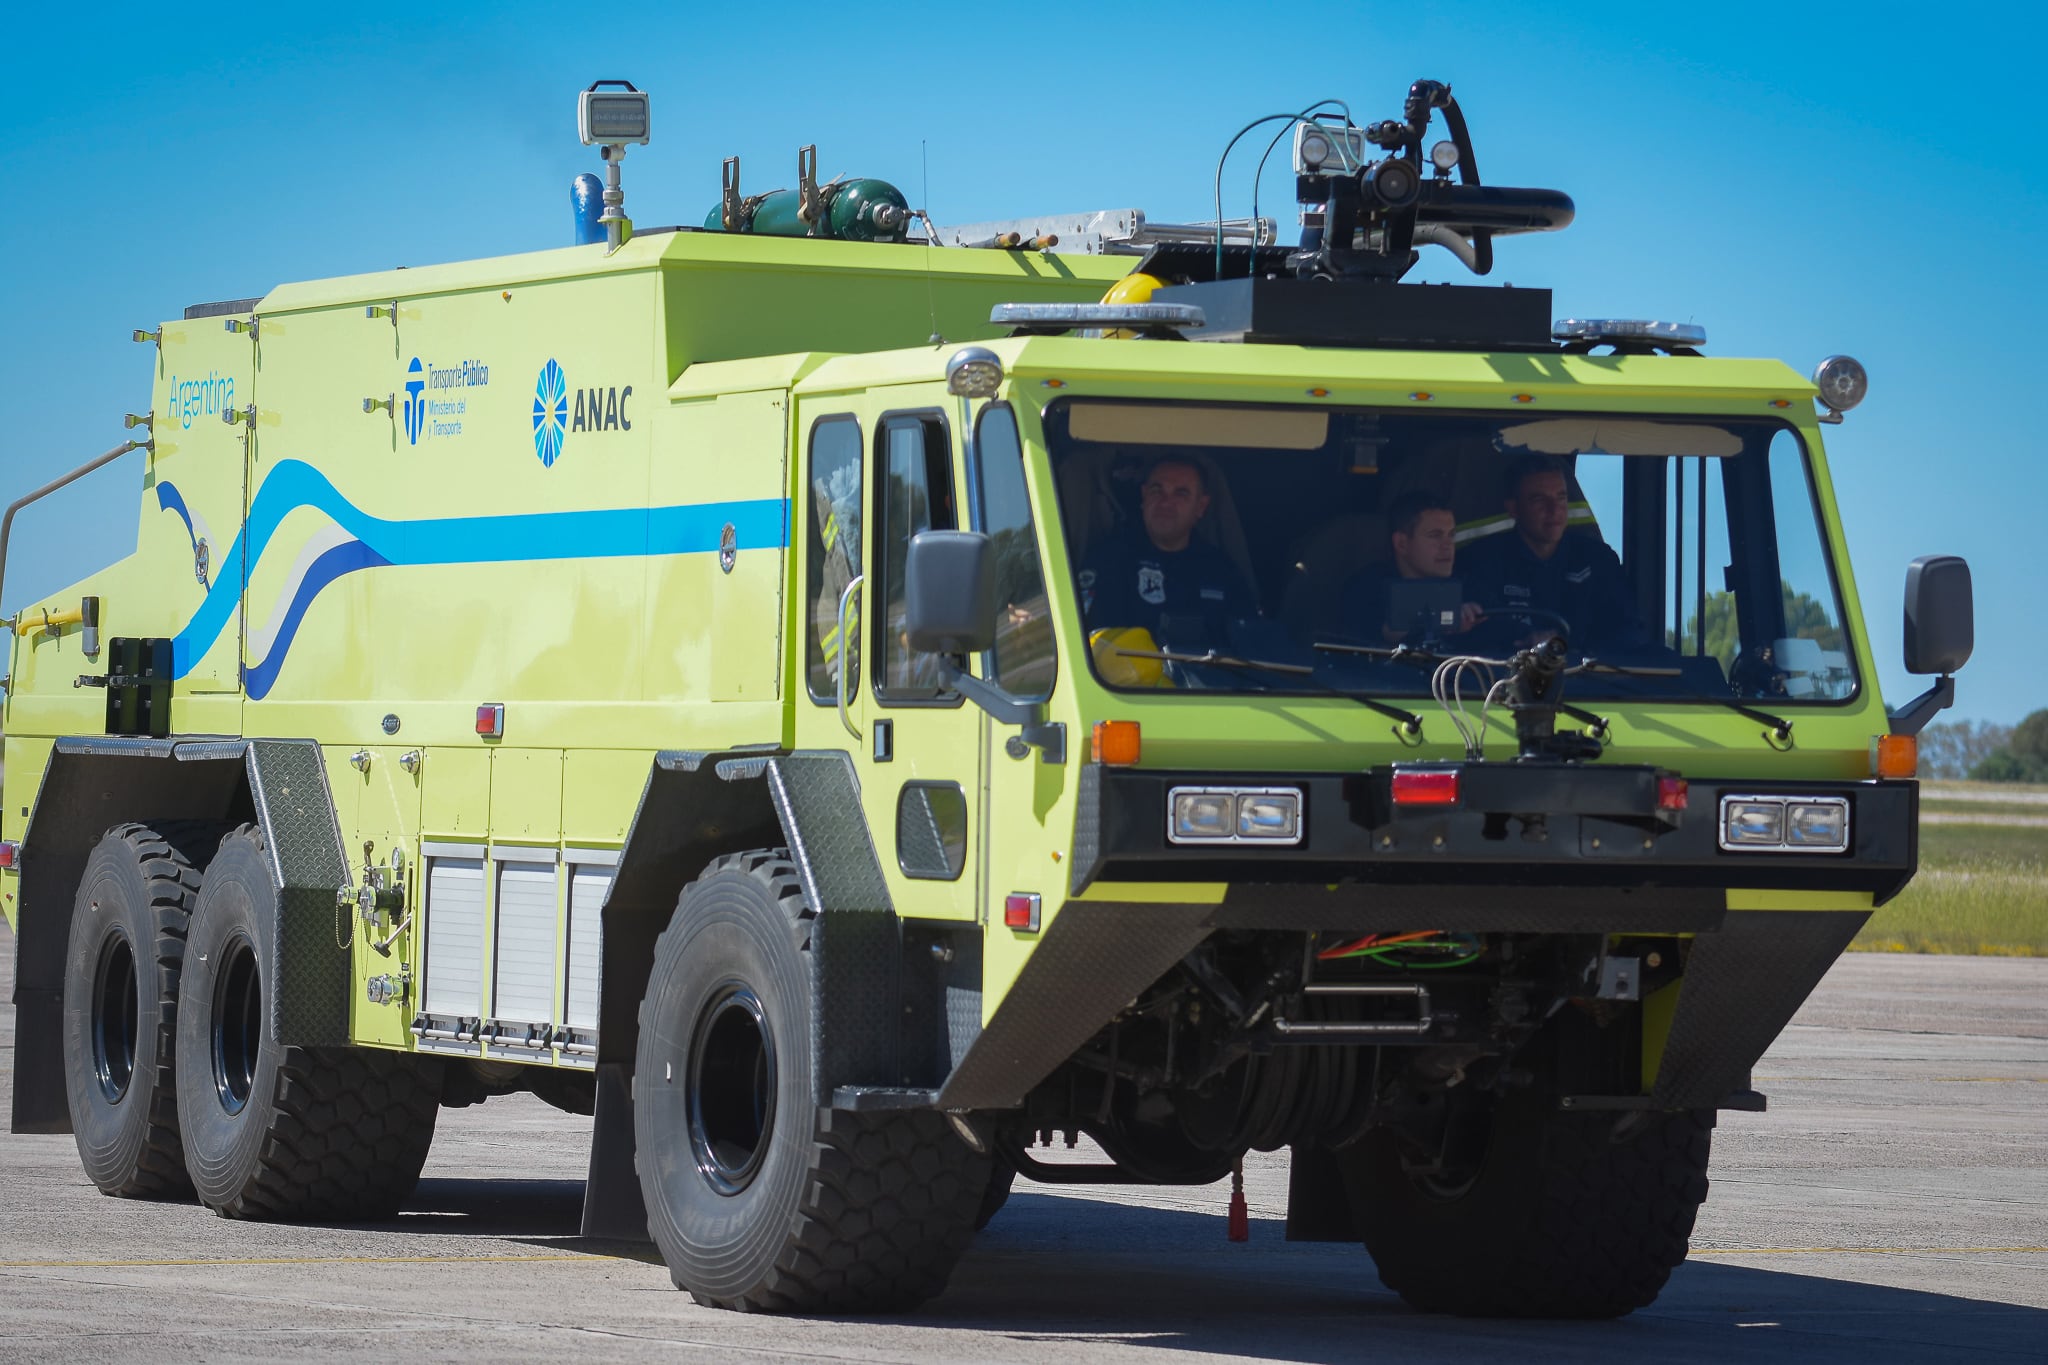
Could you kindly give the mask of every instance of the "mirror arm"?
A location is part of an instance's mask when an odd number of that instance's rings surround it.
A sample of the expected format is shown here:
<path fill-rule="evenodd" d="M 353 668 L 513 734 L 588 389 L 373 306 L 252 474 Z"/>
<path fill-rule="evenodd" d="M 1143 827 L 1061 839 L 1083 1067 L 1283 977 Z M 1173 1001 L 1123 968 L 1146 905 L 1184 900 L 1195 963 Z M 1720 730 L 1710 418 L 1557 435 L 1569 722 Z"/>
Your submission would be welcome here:
<path fill-rule="evenodd" d="M 1953 705 L 1955 698 L 1954 676 L 1944 674 L 1925 692 L 1907 704 L 1889 713 L 1890 731 L 1894 735 L 1917 736 L 1939 712 Z"/>
<path fill-rule="evenodd" d="M 1026 746 L 1040 749 L 1043 763 L 1062 764 L 1065 760 L 1065 728 L 1063 724 L 1043 722 L 1039 704 L 1017 700 L 991 683 L 971 675 L 959 666 L 952 656 L 940 656 L 941 675 L 944 685 L 959 692 L 983 710 L 999 724 L 1021 726 L 1020 734 L 1011 738 L 1006 747 L 1013 757 L 1022 757 Z"/>

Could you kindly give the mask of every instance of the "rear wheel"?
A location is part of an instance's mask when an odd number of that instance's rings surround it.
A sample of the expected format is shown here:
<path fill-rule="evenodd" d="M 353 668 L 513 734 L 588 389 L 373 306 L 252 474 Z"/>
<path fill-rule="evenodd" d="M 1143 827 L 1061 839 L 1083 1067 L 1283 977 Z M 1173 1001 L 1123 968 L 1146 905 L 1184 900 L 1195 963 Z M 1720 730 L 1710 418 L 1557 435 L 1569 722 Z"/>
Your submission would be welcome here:
<path fill-rule="evenodd" d="M 989 1177 L 989 1160 L 970 1151 L 937 1111 L 851 1113 L 818 1106 L 812 1042 L 820 989 L 812 947 L 814 918 L 794 868 L 779 851 L 721 858 L 683 892 L 674 919 L 659 941 L 642 1008 L 634 1084 L 636 1157 L 650 1228 L 677 1285 L 707 1305 L 753 1311 L 850 1312 L 904 1310 L 939 1292 L 970 1240 Z"/>
<path fill-rule="evenodd" d="M 437 1061 L 361 1048 L 305 1048 L 279 1045 L 270 1037 L 266 972 L 272 953 L 276 903 L 261 831 L 245 826 L 224 839 L 200 889 L 191 924 L 184 999 L 177 1030 L 178 1106 L 187 1170 L 202 1203 L 227 1217 L 298 1221 L 360 1221 L 388 1217 L 412 1190 L 427 1154 L 438 1109 L 440 1070 Z"/>
<path fill-rule="evenodd" d="M 73 907 L 65 978 L 63 1038 L 67 1095 L 73 1131 L 85 1172 L 102 1193 L 130 1197 L 172 1197 L 189 1193 L 176 1112 L 174 1073 L 175 1025 L 189 918 L 204 868 L 222 827 L 199 822 L 164 822 L 156 825 L 126 824 L 108 831 L 89 855 Z"/>
<path fill-rule="evenodd" d="M 1608 1319 L 1652 1303 L 1686 1252 L 1696 1212 L 1706 1194 L 1713 1111 L 1617 1115 L 1559 1112 L 1526 1090 L 1497 1100 L 1484 1142 L 1474 1160 L 1425 1171 L 1408 1158 L 1390 1133 L 1378 1129 L 1340 1155 L 1358 1224 L 1384 1284 L 1424 1311 L 1480 1316 Z"/>

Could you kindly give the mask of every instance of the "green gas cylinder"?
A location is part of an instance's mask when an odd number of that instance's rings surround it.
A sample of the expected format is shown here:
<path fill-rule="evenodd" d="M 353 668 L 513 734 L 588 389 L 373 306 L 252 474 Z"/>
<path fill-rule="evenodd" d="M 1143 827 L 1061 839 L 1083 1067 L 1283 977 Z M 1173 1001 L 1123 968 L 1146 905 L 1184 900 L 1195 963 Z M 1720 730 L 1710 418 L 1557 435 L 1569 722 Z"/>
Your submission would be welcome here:
<path fill-rule="evenodd" d="M 765 235 L 801 237 L 806 236 L 855 241 L 903 242 L 912 216 L 904 196 L 896 187 L 880 179 L 864 178 L 838 181 L 819 187 L 820 206 L 817 224 L 806 223 L 801 216 L 801 191 L 783 190 L 747 197 L 742 201 L 738 231 Z M 706 228 L 722 228 L 723 207 L 714 207 L 704 220 Z"/>

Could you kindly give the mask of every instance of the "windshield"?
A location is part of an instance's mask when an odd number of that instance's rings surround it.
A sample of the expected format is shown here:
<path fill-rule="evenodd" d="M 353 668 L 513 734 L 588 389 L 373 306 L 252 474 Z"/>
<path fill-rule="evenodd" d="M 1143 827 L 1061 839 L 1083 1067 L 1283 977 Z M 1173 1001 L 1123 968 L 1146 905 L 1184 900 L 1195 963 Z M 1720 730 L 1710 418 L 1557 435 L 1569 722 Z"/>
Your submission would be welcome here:
<path fill-rule="evenodd" d="M 1064 530 L 1098 677 L 1112 687 L 1274 692 L 1347 690 L 1381 696 L 1429 696 L 1432 659 L 1456 655 L 1501 658 L 1553 634 L 1565 637 L 1572 659 L 1607 665 L 1574 676 L 1571 697 L 1828 702 L 1850 699 L 1859 685 L 1800 438 L 1783 421 L 1626 415 L 1488 414 L 1063 399 L 1043 413 Z M 1231 658 L 1226 665 L 1154 654 Z"/>

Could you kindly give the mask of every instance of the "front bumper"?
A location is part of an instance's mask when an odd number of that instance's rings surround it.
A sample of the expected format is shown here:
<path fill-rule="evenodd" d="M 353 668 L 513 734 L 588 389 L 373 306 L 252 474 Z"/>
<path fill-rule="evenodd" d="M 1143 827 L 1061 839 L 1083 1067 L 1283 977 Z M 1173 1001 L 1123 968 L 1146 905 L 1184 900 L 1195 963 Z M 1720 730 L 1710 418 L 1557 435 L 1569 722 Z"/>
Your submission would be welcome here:
<path fill-rule="evenodd" d="M 1242 887 L 1304 885 L 1467 890 L 1462 902 L 1489 888 L 1537 889 L 1602 899 L 1601 892 L 1724 892 L 1730 889 L 1868 892 L 1879 905 L 1901 890 L 1917 866 L 1917 782 L 1691 779 L 1683 810 L 1657 809 L 1657 768 L 1606 764 L 1484 762 L 1419 765 L 1460 772 L 1461 800 L 1456 806 L 1397 807 L 1391 798 L 1392 765 L 1352 774 L 1263 772 L 1225 773 L 1086 767 L 1081 771 L 1071 890 L 1076 895 L 1097 883 L 1194 881 Z M 1297 788 L 1302 792 L 1303 838 L 1293 846 L 1189 846 L 1168 840 L 1168 794 L 1173 788 L 1206 785 Z M 1849 804 L 1849 848 L 1826 854 L 1721 848 L 1718 836 L 1720 798 L 1725 794 L 1840 797 Z"/>

